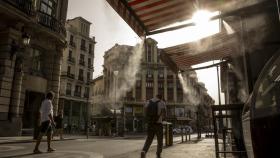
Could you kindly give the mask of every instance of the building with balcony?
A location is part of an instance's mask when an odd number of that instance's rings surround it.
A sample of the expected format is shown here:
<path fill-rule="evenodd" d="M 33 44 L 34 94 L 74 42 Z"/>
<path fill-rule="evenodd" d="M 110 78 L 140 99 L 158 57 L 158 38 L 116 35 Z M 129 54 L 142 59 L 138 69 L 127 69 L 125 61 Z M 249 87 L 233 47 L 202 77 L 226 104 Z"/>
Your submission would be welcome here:
<path fill-rule="evenodd" d="M 199 83 L 197 80 L 196 73 L 192 72 L 184 73 L 184 76 L 189 78 L 188 82 L 193 86 L 193 95 L 201 102 L 197 103 L 191 102 L 188 96 L 184 93 L 182 85 L 180 83 L 178 76 L 171 71 L 165 64 L 163 64 L 160 58 L 160 49 L 158 49 L 156 41 L 148 37 L 145 42 L 145 46 L 139 68 L 133 85 L 123 94 L 119 94 L 124 84 L 128 82 L 126 69 L 129 65 L 129 58 L 133 55 L 135 47 L 131 46 L 117 44 L 107 51 L 105 52 L 104 59 L 104 64 L 103 77 L 94 80 L 94 85 L 101 86 L 97 83 L 103 82 L 104 90 L 102 91 L 103 98 L 100 96 L 99 89 L 94 87 L 93 97 L 98 98 L 99 101 L 95 101 L 93 107 L 98 107 L 102 106 L 107 108 L 111 108 L 111 112 L 115 110 L 113 104 L 120 105 L 116 108 L 119 109 L 119 124 L 125 124 L 125 130 L 128 132 L 140 132 L 144 131 L 144 127 L 143 106 L 146 102 L 157 94 L 162 94 L 166 100 L 167 106 L 168 121 L 173 122 L 175 126 L 182 124 L 190 123 L 196 120 L 196 112 L 198 105 L 204 105 L 207 107 L 213 103 L 213 99 L 207 94 L 207 91 L 203 84 Z M 115 127 L 115 121 L 112 121 L 112 127 Z"/>
<path fill-rule="evenodd" d="M 61 60 L 66 41 L 65 42 L 66 33 L 64 25 L 66 19 L 68 0 L 0 0 L 0 12 L 1 16 L 0 25 L 0 128 L 0 136 L 13 136 L 20 135 L 25 131 L 33 131 L 33 128 L 37 126 L 38 122 L 38 114 L 41 102 L 45 97 L 45 93 L 51 90 L 56 94 L 53 101 L 54 111 L 55 115 L 58 110 L 58 104 L 60 81 Z"/>
<path fill-rule="evenodd" d="M 94 55 L 95 37 L 90 37 L 90 22 L 81 17 L 77 17 L 73 19 L 67 20 L 66 25 L 68 47 L 63 51 L 62 70 L 60 83 L 60 93 L 59 108 L 64 111 L 64 120 L 66 124 L 82 129 L 85 125 L 89 102 L 90 84 L 92 77 L 93 71 L 94 71 L 93 67 Z"/>

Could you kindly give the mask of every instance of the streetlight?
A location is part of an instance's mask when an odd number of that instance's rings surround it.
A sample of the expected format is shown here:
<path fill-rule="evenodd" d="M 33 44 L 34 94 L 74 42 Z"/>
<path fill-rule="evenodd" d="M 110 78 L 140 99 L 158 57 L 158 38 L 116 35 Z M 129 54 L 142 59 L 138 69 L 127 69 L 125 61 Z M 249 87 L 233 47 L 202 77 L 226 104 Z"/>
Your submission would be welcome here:
<path fill-rule="evenodd" d="M 116 98 L 116 94 L 117 82 L 117 77 L 119 72 L 120 71 L 117 70 L 113 71 L 113 73 L 115 78 L 114 82 L 115 80 L 115 101 L 114 105 L 115 103 L 114 108 L 114 115 L 116 123 L 115 121 L 116 124 L 115 125 L 116 131 L 115 129 L 117 136 L 118 134 L 118 122 L 116 112 L 116 102 L 117 102 Z"/>

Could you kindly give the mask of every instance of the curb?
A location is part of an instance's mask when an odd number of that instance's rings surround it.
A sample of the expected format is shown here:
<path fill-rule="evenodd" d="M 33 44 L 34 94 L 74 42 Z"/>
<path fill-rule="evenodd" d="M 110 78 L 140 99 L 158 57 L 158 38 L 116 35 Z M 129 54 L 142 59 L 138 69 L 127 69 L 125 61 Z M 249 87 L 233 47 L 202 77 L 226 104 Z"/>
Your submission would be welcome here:
<path fill-rule="evenodd" d="M 34 139 L 30 140 L 22 140 L 8 141 L 4 142 L 6 141 L 2 142 L 0 142 L 0 145 L 9 144 L 16 144 L 31 143 L 36 142 L 36 140 L 32 140 Z M 61 141 L 76 140 L 81 138 L 66 138 L 68 139 L 58 140 L 51 140 L 54 141 Z M 40 142 L 45 142 L 48 141 L 44 139 Z"/>

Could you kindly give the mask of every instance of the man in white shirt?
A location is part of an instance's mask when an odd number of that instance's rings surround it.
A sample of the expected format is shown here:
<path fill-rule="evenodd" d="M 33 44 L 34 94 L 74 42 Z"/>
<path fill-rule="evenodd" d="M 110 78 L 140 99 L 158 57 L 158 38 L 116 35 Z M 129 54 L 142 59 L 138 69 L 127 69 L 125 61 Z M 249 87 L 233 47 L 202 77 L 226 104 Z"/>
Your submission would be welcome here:
<path fill-rule="evenodd" d="M 141 158 L 145 158 L 148 151 L 155 135 L 157 136 L 157 143 L 158 141 L 157 148 L 157 154 L 156 152 L 157 158 L 160 158 L 161 156 L 162 149 L 163 145 L 163 127 L 162 122 L 164 118 L 165 120 L 166 114 L 166 105 L 162 98 L 162 95 L 158 94 L 155 98 L 153 98 L 147 102 L 144 108 L 146 117 L 150 114 L 148 113 L 153 111 L 150 110 L 149 112 L 148 108 L 151 108 L 147 106 L 158 106 L 154 109 L 157 109 L 157 116 L 153 118 L 151 119 L 148 118 L 147 123 L 148 126 L 147 131 L 147 137 L 143 148 L 141 154 Z"/>
<path fill-rule="evenodd" d="M 36 145 L 34 150 L 33 152 L 37 154 L 38 153 L 43 153 L 39 150 L 39 146 L 43 136 L 46 134 L 47 134 L 48 152 L 52 152 L 56 150 L 52 148 L 51 147 L 52 129 L 55 125 L 55 123 L 53 117 L 53 109 L 52 100 L 54 96 L 54 93 L 52 92 L 48 92 L 46 96 L 46 99 L 42 102 L 40 110 L 40 120 L 41 124 L 40 129 L 40 133 L 37 139 Z"/>

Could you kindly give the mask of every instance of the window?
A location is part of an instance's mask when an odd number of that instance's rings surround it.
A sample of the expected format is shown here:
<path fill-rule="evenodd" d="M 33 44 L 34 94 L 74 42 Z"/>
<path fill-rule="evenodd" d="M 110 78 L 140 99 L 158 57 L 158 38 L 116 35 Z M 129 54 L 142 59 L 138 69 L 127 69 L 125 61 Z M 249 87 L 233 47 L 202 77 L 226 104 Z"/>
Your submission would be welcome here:
<path fill-rule="evenodd" d="M 72 35 L 70 35 L 70 43 L 74 42 L 74 36 Z"/>
<path fill-rule="evenodd" d="M 153 88 L 153 82 L 146 82 L 146 87 L 149 88 Z"/>
<path fill-rule="evenodd" d="M 87 87 L 85 87 L 84 97 L 87 97 L 85 98 L 89 97 L 89 88 Z"/>
<path fill-rule="evenodd" d="M 136 87 L 139 88 L 141 87 L 141 80 L 137 80 L 136 83 Z"/>
<path fill-rule="evenodd" d="M 88 67 L 91 68 L 92 67 L 91 62 L 91 58 L 88 58 Z"/>
<path fill-rule="evenodd" d="M 56 10 L 57 0 L 41 0 L 40 6 L 40 10 L 41 12 L 53 17 L 55 17 L 56 13 Z"/>
<path fill-rule="evenodd" d="M 168 88 L 173 88 L 173 83 L 171 82 L 168 83 Z"/>
<path fill-rule="evenodd" d="M 68 66 L 67 69 L 67 74 L 71 74 L 71 66 Z"/>
<path fill-rule="evenodd" d="M 90 79 L 90 72 L 87 72 L 87 80 L 89 83 Z"/>
<path fill-rule="evenodd" d="M 92 53 L 92 44 L 89 44 L 89 53 Z"/>
<path fill-rule="evenodd" d="M 35 49 L 33 49 L 33 51 L 31 53 L 31 71 L 33 72 L 37 72 L 41 73 L 42 71 L 42 66 L 41 68 L 42 63 L 41 58 L 42 54 L 39 50 Z"/>
<path fill-rule="evenodd" d="M 163 69 L 159 69 L 158 72 L 158 77 L 160 78 L 164 78 L 164 70 Z"/>
<path fill-rule="evenodd" d="M 71 95 L 71 90 L 72 86 L 71 83 L 67 83 L 66 91 L 66 95 Z"/>
<path fill-rule="evenodd" d="M 79 69 L 79 80 L 83 80 L 83 71 L 84 73 L 83 69 Z"/>
<path fill-rule="evenodd" d="M 184 108 L 175 108 L 175 116 L 178 117 L 184 117 L 185 111 L 184 113 Z"/>
<path fill-rule="evenodd" d="M 86 41 L 83 39 L 81 39 L 81 50 L 86 50 Z"/>
<path fill-rule="evenodd" d="M 146 50 L 146 58 L 147 62 L 152 62 L 152 49 L 151 45 L 147 45 Z"/>
<path fill-rule="evenodd" d="M 152 78 L 153 77 L 152 70 L 147 70 L 147 76 L 148 78 Z"/>
<path fill-rule="evenodd" d="M 80 97 L 81 95 L 81 86 L 77 85 L 75 87 L 75 91 L 74 95 Z"/>
<path fill-rule="evenodd" d="M 80 65 L 85 65 L 85 61 L 84 60 L 85 56 L 82 54 L 80 54 L 80 62 L 79 60 Z"/>
<path fill-rule="evenodd" d="M 161 52 L 157 51 L 157 63 L 160 63 L 160 53 Z"/>

